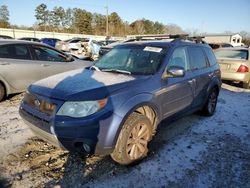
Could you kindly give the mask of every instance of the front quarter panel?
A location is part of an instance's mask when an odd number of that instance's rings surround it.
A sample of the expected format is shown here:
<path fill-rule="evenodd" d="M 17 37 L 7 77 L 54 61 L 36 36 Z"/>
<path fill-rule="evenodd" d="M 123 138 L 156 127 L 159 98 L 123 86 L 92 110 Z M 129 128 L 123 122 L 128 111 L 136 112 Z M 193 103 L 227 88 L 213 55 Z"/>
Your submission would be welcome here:
<path fill-rule="evenodd" d="M 152 94 L 148 93 L 143 93 L 135 96 L 131 98 L 122 104 L 115 110 L 113 115 L 107 119 L 105 120 L 100 121 L 100 129 L 98 137 L 98 143 L 96 149 L 96 153 L 111 153 L 113 150 L 116 144 L 120 131 L 121 130 L 123 125 L 130 113 L 131 113 L 139 107 L 144 106 L 142 105 L 147 105 L 154 109 L 157 115 L 160 114 L 154 103 L 154 98 Z"/>

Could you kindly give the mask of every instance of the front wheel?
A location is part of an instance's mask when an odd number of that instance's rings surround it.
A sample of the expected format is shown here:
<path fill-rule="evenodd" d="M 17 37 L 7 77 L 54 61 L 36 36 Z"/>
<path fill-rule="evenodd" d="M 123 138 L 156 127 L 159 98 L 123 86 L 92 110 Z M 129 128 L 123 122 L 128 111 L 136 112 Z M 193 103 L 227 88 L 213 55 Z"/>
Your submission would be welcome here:
<path fill-rule="evenodd" d="M 127 165 L 139 160 L 143 158 L 147 155 L 148 150 L 147 146 L 152 137 L 152 125 L 149 119 L 145 116 L 141 114 L 137 113 L 132 113 L 128 118 L 123 126 L 123 127 L 120 133 L 114 150 L 112 154 L 111 155 L 112 159 L 120 164 L 125 165 Z"/>
<path fill-rule="evenodd" d="M 210 92 L 206 102 L 201 112 L 202 112 L 203 115 L 208 116 L 212 116 L 214 113 L 216 109 L 218 96 L 219 93 L 217 89 L 215 88 L 213 88 Z"/>

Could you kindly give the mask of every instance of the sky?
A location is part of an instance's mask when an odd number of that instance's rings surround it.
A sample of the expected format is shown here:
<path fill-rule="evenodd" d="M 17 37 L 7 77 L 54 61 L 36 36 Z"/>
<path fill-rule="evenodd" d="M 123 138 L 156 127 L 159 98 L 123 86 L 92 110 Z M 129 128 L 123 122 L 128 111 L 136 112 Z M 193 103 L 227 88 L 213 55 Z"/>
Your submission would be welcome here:
<path fill-rule="evenodd" d="M 191 32 L 198 30 L 198 32 L 215 33 L 221 33 L 226 31 L 237 32 L 244 30 L 250 33 L 250 0 L 154 0 L 156 1 L 148 0 L 128 0 L 124 1 L 114 0 L 0 0 L 0 5 L 7 5 L 10 13 L 10 20 L 11 24 L 31 26 L 36 22 L 35 16 L 35 9 L 39 4 L 44 3 L 47 5 L 49 10 L 52 10 L 54 6 L 61 6 L 65 8 L 81 8 L 91 12 L 95 12 L 103 14 L 106 14 L 105 6 L 108 5 L 109 9 L 109 12 L 117 12 L 122 19 L 130 23 L 138 19 L 145 18 L 154 21 L 158 21 L 164 24 L 169 24 L 171 23 L 179 25 L 183 30 Z"/>

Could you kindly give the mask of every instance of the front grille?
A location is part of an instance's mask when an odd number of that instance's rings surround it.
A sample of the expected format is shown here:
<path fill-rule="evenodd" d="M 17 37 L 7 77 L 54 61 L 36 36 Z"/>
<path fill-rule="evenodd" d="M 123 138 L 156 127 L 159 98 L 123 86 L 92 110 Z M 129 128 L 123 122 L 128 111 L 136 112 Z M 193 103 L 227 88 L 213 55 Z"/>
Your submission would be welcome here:
<path fill-rule="evenodd" d="M 20 115 L 29 122 L 35 126 L 49 133 L 50 133 L 50 122 L 31 113 L 22 108 L 20 110 Z"/>
<path fill-rule="evenodd" d="M 37 110 L 50 116 L 53 114 L 56 108 L 56 105 L 52 103 L 50 103 L 44 100 L 40 99 L 37 98 L 29 93 L 26 93 L 26 94 L 23 101 L 24 101 L 24 103 L 32 107 L 33 108 L 37 109 Z"/>

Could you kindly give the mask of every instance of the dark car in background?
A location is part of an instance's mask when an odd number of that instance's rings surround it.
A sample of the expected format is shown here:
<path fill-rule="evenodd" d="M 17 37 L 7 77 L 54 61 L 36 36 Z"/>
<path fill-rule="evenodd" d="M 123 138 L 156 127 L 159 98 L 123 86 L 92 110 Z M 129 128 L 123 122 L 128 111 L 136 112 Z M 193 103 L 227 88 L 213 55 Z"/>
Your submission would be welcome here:
<path fill-rule="evenodd" d="M 43 38 L 39 40 L 41 41 L 39 42 L 46 44 L 50 46 L 55 47 L 57 42 L 62 40 L 55 38 Z"/>
<path fill-rule="evenodd" d="M 223 48 L 231 48 L 234 46 L 229 43 L 209 43 L 209 45 L 212 49 L 216 50 L 214 49 Z"/>
<path fill-rule="evenodd" d="M 0 35 L 0 39 L 14 39 L 12 37 L 5 35 Z"/>
<path fill-rule="evenodd" d="M 34 42 L 39 42 L 41 41 L 37 38 L 31 37 L 21 37 L 23 38 L 19 38 L 19 40 L 24 40 Z"/>
<path fill-rule="evenodd" d="M 175 116 L 201 111 L 203 115 L 210 116 L 214 114 L 221 85 L 220 70 L 211 48 L 206 44 L 200 44 L 183 40 L 176 39 L 171 42 L 163 41 L 150 41 L 126 43 L 117 46 L 97 61 L 94 66 L 84 69 L 67 72 L 36 82 L 29 87 L 20 107 L 20 114 L 24 120 L 35 133 L 42 138 L 56 145 L 68 150 L 83 153 L 110 154 L 116 162 L 126 165 L 144 158 L 148 152 L 148 144 L 156 132 L 158 126 L 162 120 Z"/>

